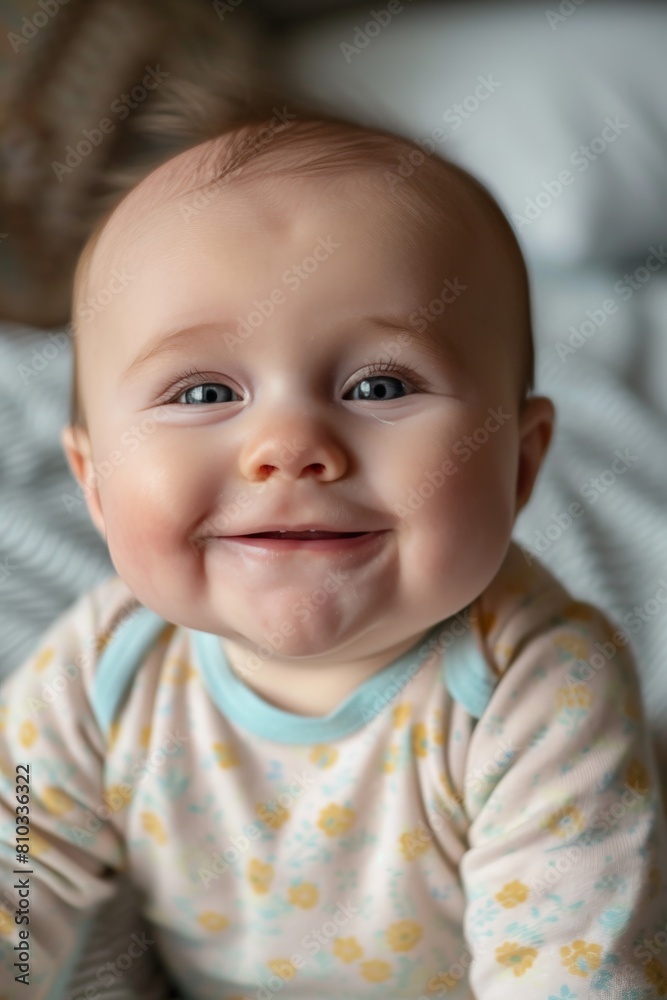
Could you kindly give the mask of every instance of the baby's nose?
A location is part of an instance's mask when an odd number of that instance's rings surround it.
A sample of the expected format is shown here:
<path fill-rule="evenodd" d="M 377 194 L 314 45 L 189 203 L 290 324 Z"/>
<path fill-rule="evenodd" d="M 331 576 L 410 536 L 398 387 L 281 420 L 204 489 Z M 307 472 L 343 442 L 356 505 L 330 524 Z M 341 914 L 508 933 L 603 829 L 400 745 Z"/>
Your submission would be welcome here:
<path fill-rule="evenodd" d="M 240 459 L 243 473 L 251 482 L 263 482 L 272 477 L 292 479 L 316 478 L 327 482 L 341 477 L 348 467 L 349 462 L 344 448 L 331 432 L 322 425 L 314 421 L 301 420 L 291 433 L 286 426 L 280 435 L 273 433 L 249 440 Z"/>

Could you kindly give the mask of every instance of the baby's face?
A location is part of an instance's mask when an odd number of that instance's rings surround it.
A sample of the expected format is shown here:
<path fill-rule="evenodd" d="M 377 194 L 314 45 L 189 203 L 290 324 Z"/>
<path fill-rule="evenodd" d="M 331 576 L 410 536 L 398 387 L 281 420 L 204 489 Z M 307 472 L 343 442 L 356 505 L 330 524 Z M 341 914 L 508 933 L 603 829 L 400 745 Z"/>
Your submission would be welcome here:
<path fill-rule="evenodd" d="M 278 199 L 253 189 L 222 189 L 199 214 L 183 217 L 187 198 L 164 205 L 129 242 L 106 256 L 93 273 L 97 289 L 114 267 L 126 270 L 127 285 L 82 333 L 79 341 L 80 381 L 98 487 L 89 500 L 90 513 L 106 539 L 116 570 L 140 600 L 168 620 L 288 657 L 336 661 L 389 649 L 465 607 L 492 580 L 506 553 L 517 509 L 517 482 L 529 491 L 543 448 L 519 470 L 530 428 L 520 420 L 516 353 L 507 348 L 486 289 L 481 258 L 462 237 L 456 247 L 438 249 L 436 266 L 423 263 L 436 244 L 425 235 L 423 256 L 401 243 L 406 222 L 388 196 L 362 210 L 350 200 L 327 200 L 310 184 L 282 188 Z M 239 538 L 257 532 L 314 525 L 332 532 L 365 533 L 357 539 L 295 542 Z"/>

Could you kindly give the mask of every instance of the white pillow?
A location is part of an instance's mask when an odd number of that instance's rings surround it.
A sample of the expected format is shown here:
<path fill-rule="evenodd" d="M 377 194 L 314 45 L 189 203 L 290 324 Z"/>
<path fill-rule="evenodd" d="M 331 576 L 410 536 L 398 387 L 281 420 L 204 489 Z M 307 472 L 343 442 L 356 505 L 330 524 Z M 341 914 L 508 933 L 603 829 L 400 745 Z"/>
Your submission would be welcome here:
<path fill-rule="evenodd" d="M 382 0 L 372 8 L 357 7 L 288 34 L 281 44 L 280 70 L 295 91 L 326 108 L 367 123 L 384 126 L 418 140 L 430 140 L 427 147 L 464 165 L 488 186 L 512 220 L 529 256 L 535 261 L 571 265 L 588 260 L 642 258 L 667 238 L 667 6 L 644 2 L 622 5 L 581 0 L 559 0 L 549 7 L 527 3 L 502 4 L 466 3 L 410 5 L 406 0 Z"/>

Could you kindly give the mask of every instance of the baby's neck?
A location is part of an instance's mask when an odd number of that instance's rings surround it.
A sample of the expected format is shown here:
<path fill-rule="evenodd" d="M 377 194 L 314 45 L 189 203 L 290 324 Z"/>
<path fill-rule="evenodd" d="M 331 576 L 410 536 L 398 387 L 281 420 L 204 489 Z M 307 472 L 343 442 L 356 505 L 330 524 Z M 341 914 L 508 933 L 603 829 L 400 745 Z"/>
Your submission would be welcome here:
<path fill-rule="evenodd" d="M 329 715 L 337 709 L 357 687 L 369 678 L 400 657 L 419 641 L 421 636 L 417 635 L 392 648 L 374 656 L 359 660 L 336 663 L 315 663 L 308 661 L 265 660 L 258 669 L 250 671 L 244 667 L 248 653 L 243 647 L 227 639 L 221 640 L 228 661 L 237 678 L 268 703 L 284 711 L 303 716 L 317 717 Z"/>

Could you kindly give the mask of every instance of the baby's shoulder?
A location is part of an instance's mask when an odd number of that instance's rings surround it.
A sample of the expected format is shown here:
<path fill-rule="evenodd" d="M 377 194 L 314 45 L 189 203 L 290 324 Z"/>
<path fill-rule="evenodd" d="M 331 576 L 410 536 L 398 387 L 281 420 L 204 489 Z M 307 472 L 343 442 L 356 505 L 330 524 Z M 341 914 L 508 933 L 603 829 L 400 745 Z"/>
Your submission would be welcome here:
<path fill-rule="evenodd" d="M 576 656 L 583 656 L 595 647 L 594 642 L 612 642 L 621 647 L 629 645 L 629 636 L 611 622 L 599 607 L 587 601 L 575 598 L 559 580 L 530 554 L 526 555 L 517 543 L 512 542 L 500 570 L 475 604 L 481 639 L 498 675 L 505 673 L 521 654 L 532 648 L 545 650 L 548 646 L 568 649 Z"/>

